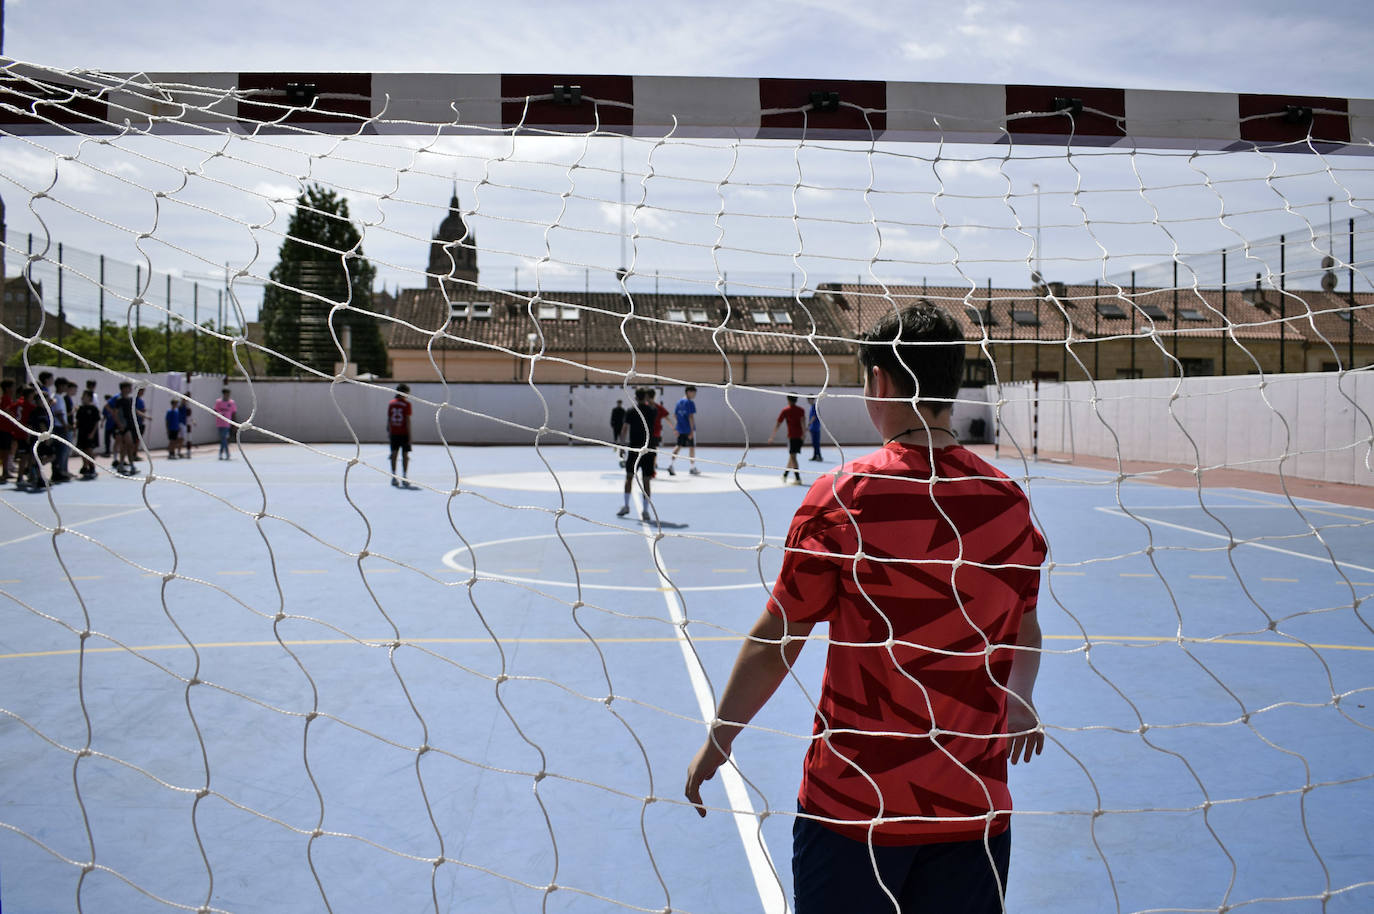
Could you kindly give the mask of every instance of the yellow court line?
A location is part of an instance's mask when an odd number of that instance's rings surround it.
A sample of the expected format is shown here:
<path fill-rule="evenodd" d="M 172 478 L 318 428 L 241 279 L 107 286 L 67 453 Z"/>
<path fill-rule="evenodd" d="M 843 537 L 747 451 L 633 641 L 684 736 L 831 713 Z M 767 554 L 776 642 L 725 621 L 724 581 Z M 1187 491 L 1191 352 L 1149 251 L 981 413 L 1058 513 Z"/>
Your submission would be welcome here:
<path fill-rule="evenodd" d="M 23 582 L 19 579 L 4 579 L 0 580 L 0 584 L 18 584 Z"/>
<path fill-rule="evenodd" d="M 374 648 L 387 647 L 393 643 L 391 639 L 314 639 L 310 640 L 219 642 L 195 644 L 195 649 L 327 646 L 358 646 Z M 1374 646 L 1268 640 L 1220 638 L 1216 639 L 1184 638 L 1183 643 L 1190 646 L 1224 645 L 1374 652 Z M 1096 647 L 1118 642 L 1145 643 L 1161 645 L 1176 643 L 1178 639 L 1166 636 L 1092 635 L 1088 640 Z M 183 643 L 126 647 L 88 647 L 84 651 L 89 654 L 186 650 L 191 646 Z M 490 637 L 465 638 L 422 638 L 402 639 L 402 645 L 480 645 L 493 643 Z M 587 644 L 586 637 L 524 637 L 499 640 L 502 645 L 527 644 Z M 603 637 L 594 639 L 597 644 L 672 644 L 677 642 L 677 637 Z M 81 652 L 80 648 L 0 654 L 0 660 L 25 659 L 76 655 Z M 717 636 L 693 636 L 694 642 L 740 642 L 745 635 L 721 635 Z M 1066 641 L 1084 644 L 1083 637 L 1076 635 L 1043 635 L 1045 641 Z M 813 640 L 829 640 L 823 637 Z"/>
<path fill-rule="evenodd" d="M 1191 574 L 1188 576 L 1192 579 L 1209 580 L 1228 580 L 1229 576 L 1221 575 Z"/>
<path fill-rule="evenodd" d="M 1296 583 L 1300 583 L 1299 579 L 1290 578 L 1268 577 L 1262 577 L 1261 580 L 1267 582 Z"/>

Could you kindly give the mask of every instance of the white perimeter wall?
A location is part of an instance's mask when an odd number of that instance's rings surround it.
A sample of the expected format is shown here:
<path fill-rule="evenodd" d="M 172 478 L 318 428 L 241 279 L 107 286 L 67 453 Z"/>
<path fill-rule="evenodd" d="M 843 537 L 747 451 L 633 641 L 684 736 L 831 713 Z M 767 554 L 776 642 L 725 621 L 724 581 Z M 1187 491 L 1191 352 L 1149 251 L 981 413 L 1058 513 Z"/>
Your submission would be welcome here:
<path fill-rule="evenodd" d="M 618 398 L 632 404 L 633 394 L 620 386 L 551 384 L 469 384 L 411 383 L 412 437 L 415 443 L 485 444 L 528 444 L 542 428 L 541 444 L 601 443 L 610 439 L 610 412 Z M 385 405 L 393 395 L 394 386 L 281 379 L 228 382 L 242 422 L 251 424 L 244 441 L 291 440 L 316 443 L 386 441 Z M 784 392 L 702 386 L 696 396 L 698 443 L 703 446 L 737 446 L 765 442 L 786 402 Z M 88 378 L 96 378 L 101 396 L 116 394 L 121 379 L 148 387 L 144 397 L 149 414 L 148 447 L 166 447 L 163 417 L 173 397 L 187 385 L 182 375 L 118 375 L 92 370 L 36 366 L 34 375 L 46 368 L 83 386 Z M 869 444 L 878 440 L 862 401 L 861 388 L 829 388 L 819 400 L 824 443 Z M 211 405 L 219 396 L 223 382 L 220 376 L 195 376 L 188 387 L 196 403 L 193 439 L 198 445 L 218 441 Z M 973 440 L 969 426 L 979 417 L 990 434 L 993 413 L 981 389 L 962 390 L 953 425 L 966 440 Z M 661 391 L 662 402 L 670 412 L 684 391 L 675 385 Z M 671 417 L 664 420 L 664 439 L 670 442 L 675 439 Z"/>
<path fill-rule="evenodd" d="M 1040 383 L 1038 397 L 1038 438 L 1040 451 L 1160 462 L 1278 472 L 1325 481 L 1374 484 L 1374 372 L 1294 374 L 1267 377 L 1247 376 Z M 609 414 L 617 398 L 631 404 L 633 395 L 620 386 L 413 383 L 413 439 L 416 443 L 531 444 L 542 427 L 541 444 L 606 442 L 610 436 Z M 288 439 L 316 443 L 386 441 L 385 410 L 393 386 L 276 379 L 229 382 L 242 420 L 252 424 L 245 441 Z M 699 445 L 740 446 L 765 442 L 785 401 L 784 392 L 702 386 L 696 396 Z M 87 377 L 98 379 L 100 395 L 112 395 L 123 378 L 147 385 L 148 447 L 165 447 L 163 413 L 186 381 L 179 375 L 115 375 L 91 369 L 49 369 L 84 386 Z M 858 388 L 829 388 L 819 402 L 826 444 L 865 445 L 877 442 Z M 1029 383 L 1001 387 L 1000 442 L 1004 451 L 1031 453 L 1036 391 Z M 962 440 L 975 441 L 969 426 L 981 417 L 990 433 L 994 425 L 996 387 L 962 390 L 953 423 Z M 197 405 L 194 442 L 205 445 L 218 440 L 210 405 L 220 395 L 221 377 L 195 376 L 188 387 Z M 670 411 L 683 392 L 679 386 L 664 388 L 661 400 Z M 674 441 L 671 418 L 665 420 L 664 441 Z"/>
<path fill-rule="evenodd" d="M 1206 467 L 1217 466 L 1276 473 L 1324 481 L 1373 484 L 1371 447 L 1374 443 L 1374 373 L 1364 372 L 1339 375 L 1332 373 L 1270 375 L 1261 382 L 1258 376 L 1245 376 L 1040 383 L 1038 395 L 1038 438 L 1040 451 L 1113 457 Z M 1002 387 L 1000 443 L 1004 449 L 1019 447 L 1030 455 L 1036 392 L 1030 383 Z"/>
<path fill-rule="evenodd" d="M 410 384 L 413 405 L 412 439 L 417 443 L 484 444 L 530 444 L 541 428 L 540 442 L 549 444 L 605 442 L 610 438 L 610 413 L 618 398 L 628 407 L 633 401 L 632 393 L 619 386 L 548 384 Z M 326 382 L 259 380 L 232 385 L 242 421 L 253 407 L 252 425 L 301 441 L 333 442 L 386 440 L 385 405 L 392 396 L 392 386 L 332 385 Z M 765 442 L 786 402 L 784 393 L 735 388 L 702 387 L 697 393 L 697 443 L 703 446 L 735 446 Z M 858 388 L 830 388 L 818 401 L 823 423 L 823 441 L 866 445 L 877 440 Z M 955 423 L 967 437 L 969 424 L 980 416 L 990 431 L 993 411 L 983 401 L 982 390 L 964 391 L 970 402 L 958 408 Z M 662 391 L 662 403 L 670 412 L 684 392 L 676 385 Z M 672 417 L 664 420 L 664 440 L 674 441 Z M 259 435 L 251 435 L 245 440 L 266 440 Z"/>

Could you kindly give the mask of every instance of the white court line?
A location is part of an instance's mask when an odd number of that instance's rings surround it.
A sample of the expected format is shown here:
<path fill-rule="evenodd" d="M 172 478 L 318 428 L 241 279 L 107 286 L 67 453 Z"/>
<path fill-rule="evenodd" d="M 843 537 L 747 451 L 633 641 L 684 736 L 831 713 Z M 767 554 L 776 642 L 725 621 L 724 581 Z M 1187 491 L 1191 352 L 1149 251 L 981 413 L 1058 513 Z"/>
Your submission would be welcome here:
<path fill-rule="evenodd" d="M 68 523 L 61 525 L 64 530 L 139 512 L 146 510 L 144 505 L 131 509 L 72 523 Z M 38 532 L 0 543 L 0 547 L 11 545 L 41 537 L 50 537 L 52 533 L 51 529 Z"/>
<path fill-rule="evenodd" d="M 1263 543 L 1235 540 L 1229 537 L 1209 531 L 1163 521 L 1152 518 L 1136 518 L 1116 508 L 1097 506 L 1095 510 L 1111 515 L 1122 517 L 1192 533 L 1201 536 L 1229 542 L 1235 542 L 1237 546 L 1245 546 L 1318 562 L 1324 564 L 1334 564 L 1341 567 L 1374 573 L 1374 568 L 1359 565 L 1354 563 L 1334 560 L 1328 556 L 1318 556 L 1287 549 Z"/>
<path fill-rule="evenodd" d="M 787 914 L 788 907 L 776 869 L 760 833 L 760 822 L 756 816 L 743 779 L 739 772 L 737 753 L 732 752 L 732 760 L 721 766 L 719 772 L 733 815 L 765 914 Z M 663 573 L 658 573 L 660 586 L 687 670 L 703 721 L 707 723 L 715 719 L 715 709 L 707 675 L 681 627 L 687 618 L 670 581 Z M 644 524 L 644 538 L 652 557 L 656 558 L 656 541 L 650 524 Z M 642 513 L 645 508 L 638 489 L 633 494 L 635 514 Z"/>

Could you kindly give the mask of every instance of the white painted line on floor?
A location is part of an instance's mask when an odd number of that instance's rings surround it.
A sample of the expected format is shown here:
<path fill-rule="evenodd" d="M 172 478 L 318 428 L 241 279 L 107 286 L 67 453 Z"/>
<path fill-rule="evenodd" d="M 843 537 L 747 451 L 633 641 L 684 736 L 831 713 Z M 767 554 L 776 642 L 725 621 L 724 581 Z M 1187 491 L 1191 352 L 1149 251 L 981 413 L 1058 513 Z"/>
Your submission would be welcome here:
<path fill-rule="evenodd" d="M 1363 566 L 1353 563 L 1333 559 L 1325 555 L 1318 556 L 1274 546 L 1269 544 L 1249 541 L 1236 541 L 1230 537 L 1209 531 L 1149 518 L 1144 518 L 1145 523 L 1179 530 L 1208 538 L 1229 542 L 1235 542 L 1237 546 L 1241 546 L 1268 551 L 1329 565 L 1335 564 L 1340 567 L 1366 572 L 1374 573 L 1374 567 Z M 1123 518 L 1130 517 L 1119 509 L 1098 506 L 1095 510 Z"/>
<path fill-rule="evenodd" d="M 726 792 L 733 816 L 765 914 L 786 914 L 788 907 L 774 863 L 762 839 L 759 820 L 756 815 L 745 784 L 738 770 L 738 752 L 732 752 L 733 762 L 728 762 L 719 769 L 720 780 Z M 681 627 L 685 620 L 685 613 L 666 575 L 669 570 L 658 571 L 655 567 L 670 619 L 674 623 L 676 636 L 704 724 L 715 719 L 715 709 L 708 677 Z M 642 525 L 644 539 L 652 557 L 657 558 L 656 526 L 647 523 Z M 635 511 L 641 514 L 644 507 L 639 491 L 634 491 Z M 684 770 L 688 760 L 683 758 Z"/>
<path fill-rule="evenodd" d="M 133 508 L 106 515 L 72 523 L 63 524 L 63 529 L 70 529 L 106 520 L 141 512 L 147 509 L 143 506 Z M 43 530 L 38 532 L 20 537 L 0 543 L 0 547 L 6 546 L 41 537 L 48 537 L 52 536 L 51 530 Z M 59 509 L 65 505 L 58 505 Z"/>
<path fill-rule="evenodd" d="M 1294 583 L 1299 583 L 1299 579 L 1295 578 L 1264 577 L 1263 577 L 1260 580 L 1267 582 Z"/>
<path fill-rule="evenodd" d="M 1228 576 L 1223 575 L 1191 574 L 1188 576 L 1192 579 L 1207 580 L 1229 580 Z"/>

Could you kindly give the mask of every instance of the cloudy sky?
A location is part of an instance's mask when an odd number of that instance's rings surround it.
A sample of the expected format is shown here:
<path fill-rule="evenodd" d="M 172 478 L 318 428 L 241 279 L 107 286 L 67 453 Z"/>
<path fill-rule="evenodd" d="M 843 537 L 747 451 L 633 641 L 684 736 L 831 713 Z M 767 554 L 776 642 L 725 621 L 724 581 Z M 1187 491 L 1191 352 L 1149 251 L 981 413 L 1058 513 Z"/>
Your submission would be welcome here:
<path fill-rule="evenodd" d="M 607 287 L 626 247 L 618 228 L 627 220 L 637 270 L 709 282 L 715 272 L 776 287 L 874 275 L 938 280 L 1019 282 L 1040 255 L 1065 279 L 1078 280 L 1166 260 L 1175 244 L 1186 253 L 1298 230 L 1314 251 L 1331 245 L 1324 228 L 1370 208 L 1368 164 L 1295 155 L 1191 161 L 1179 156 L 1063 156 L 1063 150 L 1037 150 L 1008 162 L 992 148 L 888 147 L 882 156 L 771 146 L 625 144 L 626 188 L 620 189 L 618 140 L 445 140 L 418 153 L 424 138 L 377 144 L 236 142 L 230 164 L 205 162 L 206 144 L 128 141 L 120 150 L 0 137 L 0 192 L 7 203 L 11 245 L 28 235 L 133 263 L 148 255 L 155 271 L 208 275 L 217 263 L 263 275 L 271 268 L 290 201 L 305 178 L 337 185 L 367 229 L 365 249 L 388 286 L 420 284 L 426 245 L 455 184 L 479 241 L 484 283 L 555 288 Z M 554 72 L 843 78 L 984 83 L 1009 82 L 1365 97 L 1374 95 L 1374 21 L 1366 1 L 1305 4 L 1267 0 L 1196 2 L 908 2 L 824 0 L 647 4 L 641 2 L 361 3 L 354 0 L 212 3 L 189 0 L 5 0 L 5 56 L 56 67 L 130 71 L 346 70 L 432 72 Z M 31 198 L 53 181 L 52 200 Z M 172 195 L 158 207 L 149 188 Z"/>

